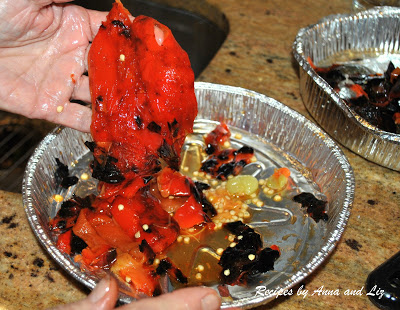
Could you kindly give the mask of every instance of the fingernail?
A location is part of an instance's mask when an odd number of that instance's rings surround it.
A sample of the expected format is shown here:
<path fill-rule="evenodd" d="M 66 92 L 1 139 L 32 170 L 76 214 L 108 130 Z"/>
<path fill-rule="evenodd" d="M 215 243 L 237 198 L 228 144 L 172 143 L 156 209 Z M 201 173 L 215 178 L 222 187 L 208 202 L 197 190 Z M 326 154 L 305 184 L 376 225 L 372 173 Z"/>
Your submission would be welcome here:
<path fill-rule="evenodd" d="M 207 295 L 201 299 L 201 305 L 203 310 L 207 310 L 220 309 L 221 299 L 215 294 L 212 293 Z"/>
<path fill-rule="evenodd" d="M 106 275 L 96 286 L 93 291 L 92 291 L 88 297 L 88 298 L 92 303 L 96 303 L 102 299 L 107 293 L 110 289 L 110 276 L 108 275 Z"/>

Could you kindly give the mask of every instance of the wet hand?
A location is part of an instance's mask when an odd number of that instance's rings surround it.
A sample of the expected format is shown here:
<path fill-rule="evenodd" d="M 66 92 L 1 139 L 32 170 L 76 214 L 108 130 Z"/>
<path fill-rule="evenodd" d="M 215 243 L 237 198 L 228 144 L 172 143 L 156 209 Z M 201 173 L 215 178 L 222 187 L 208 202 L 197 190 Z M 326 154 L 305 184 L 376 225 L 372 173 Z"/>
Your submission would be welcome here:
<path fill-rule="evenodd" d="M 220 309 L 220 299 L 216 292 L 210 288 L 198 287 L 179 289 L 171 293 L 165 294 L 158 297 L 142 299 L 123 306 L 118 308 L 120 310 L 160 310 L 164 309 L 175 310 L 215 310 Z M 78 302 L 65 305 L 52 309 L 55 310 L 89 310 L 93 309 L 100 310 L 113 310 L 118 297 L 118 290 L 116 280 L 109 276 L 101 281 L 87 298 Z"/>
<path fill-rule="evenodd" d="M 66 3 L 69 0 L 3 0 L 0 5 L 0 61 L 0 109 L 19 114 L 32 118 L 44 119 L 83 131 L 89 131 L 91 119 L 91 111 L 89 107 L 71 102 L 75 99 L 90 103 L 90 97 L 88 77 L 84 74 L 87 70 L 87 54 L 90 44 L 100 25 L 101 21 L 105 19 L 106 13 L 88 10 L 78 6 Z"/>

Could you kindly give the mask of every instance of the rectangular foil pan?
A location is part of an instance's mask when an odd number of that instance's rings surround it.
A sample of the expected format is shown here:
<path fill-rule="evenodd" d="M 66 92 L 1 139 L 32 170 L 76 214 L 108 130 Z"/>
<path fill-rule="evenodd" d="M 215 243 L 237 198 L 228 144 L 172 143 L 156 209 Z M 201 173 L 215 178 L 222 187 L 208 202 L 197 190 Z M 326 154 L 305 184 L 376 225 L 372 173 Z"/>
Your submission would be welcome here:
<path fill-rule="evenodd" d="M 246 173 L 262 178 L 272 174 L 275 168 L 284 166 L 290 168 L 293 185 L 293 195 L 306 191 L 314 193 L 316 197 L 325 199 L 328 203 L 328 222 L 322 221 L 317 223 L 305 214 L 304 210 L 288 196 L 279 201 L 260 196 L 267 205 L 257 209 L 250 224 L 262 235 L 265 246 L 276 244 L 281 250 L 281 257 L 275 262 L 274 270 L 261 274 L 257 282 L 244 286 L 228 286 L 231 299 L 223 299 L 222 309 L 234 306 L 248 308 L 265 303 L 274 298 L 280 290 L 289 289 L 313 272 L 329 255 L 339 241 L 344 230 L 349 216 L 354 194 L 354 178 L 352 169 L 338 145 L 317 126 L 298 113 L 269 97 L 241 88 L 199 82 L 194 85 L 198 101 L 199 113 L 194 128 L 201 138 L 205 132 L 210 132 L 220 120 L 225 120 L 232 132 L 231 142 L 233 147 L 244 145 L 253 146 L 258 161 L 249 165 L 249 169 Z M 78 176 L 85 172 L 90 174 L 89 164 L 92 155 L 83 143 L 91 139 L 90 135 L 67 128 L 58 128 L 43 139 L 33 154 L 26 168 L 23 185 L 23 204 L 30 224 L 35 234 L 48 253 L 74 278 L 92 289 L 105 273 L 85 272 L 68 256 L 60 252 L 56 246 L 56 239 L 49 229 L 49 219 L 54 217 L 61 204 L 53 199 L 55 194 L 63 195 L 65 201 L 75 193 L 79 196 L 95 191 L 96 183 L 94 179 L 81 180 L 75 185 L 65 190 L 55 183 L 54 173 L 56 169 L 55 158 L 68 165 L 70 174 Z M 129 302 L 133 299 L 121 292 L 120 302 Z M 188 137 L 185 145 L 197 142 Z M 235 139 L 236 134 L 243 136 Z M 217 285 L 211 286 L 218 291 Z"/>
<path fill-rule="evenodd" d="M 390 60 L 398 67 L 400 63 L 400 9 L 391 7 L 378 7 L 353 15 L 337 15 L 325 17 L 320 23 L 299 30 L 293 45 L 294 57 L 300 65 L 300 91 L 304 104 L 314 119 L 335 139 L 354 152 L 367 159 L 378 164 L 394 170 L 400 171 L 400 135 L 383 131 L 370 124 L 349 108 L 334 90 L 315 72 L 307 60 L 309 56 L 316 66 L 326 66 L 333 63 L 346 63 L 355 61 L 376 70 L 381 74 L 385 71 Z"/>

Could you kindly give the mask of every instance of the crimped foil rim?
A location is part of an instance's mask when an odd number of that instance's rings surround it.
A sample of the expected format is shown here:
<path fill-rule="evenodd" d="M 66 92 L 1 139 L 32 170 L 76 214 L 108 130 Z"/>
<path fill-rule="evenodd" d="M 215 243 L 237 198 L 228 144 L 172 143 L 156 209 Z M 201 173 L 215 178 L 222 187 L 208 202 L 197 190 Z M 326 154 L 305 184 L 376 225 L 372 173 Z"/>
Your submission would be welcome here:
<path fill-rule="evenodd" d="M 302 126 L 314 134 L 319 143 L 326 145 L 331 151 L 338 164 L 343 171 L 345 176 L 344 181 L 346 190 L 337 220 L 336 225 L 325 237 L 324 242 L 316 255 L 314 255 L 310 261 L 294 274 L 290 278 L 274 289 L 288 289 L 300 282 L 317 268 L 329 255 L 339 241 L 348 220 L 354 196 L 354 176 L 353 171 L 346 157 L 336 143 L 330 138 L 316 125 L 305 118 L 305 117 L 272 98 L 266 96 L 246 89 L 236 87 L 200 82 L 195 82 L 195 91 L 216 91 L 255 98 L 259 100 L 261 104 L 268 106 L 293 118 Z M 51 256 L 74 278 L 91 289 L 96 286 L 96 280 L 84 273 L 74 264 L 69 262 L 63 254 L 56 248 L 55 244 L 44 232 L 32 203 L 34 193 L 32 191 L 33 173 L 40 158 L 46 150 L 50 143 L 64 130 L 70 130 L 60 126 L 47 136 L 41 142 L 28 162 L 23 181 L 23 205 L 30 224 L 37 238 Z M 263 304 L 275 298 L 274 294 L 243 299 L 227 303 L 223 303 L 222 308 L 225 309 L 234 306 L 249 308 Z M 120 300 L 127 303 L 129 299 L 125 294 L 120 294 Z"/>
<path fill-rule="evenodd" d="M 366 132 L 373 137 L 386 143 L 400 146 L 400 135 L 382 130 L 369 123 L 351 109 L 331 86 L 322 78 L 317 74 L 308 62 L 304 53 L 304 49 L 305 37 L 308 33 L 312 32 L 321 27 L 327 27 L 332 23 L 342 23 L 373 18 L 391 17 L 400 18 L 400 8 L 392 7 L 383 7 L 377 7 L 351 15 L 345 14 L 332 15 L 322 19 L 319 23 L 308 26 L 299 30 L 292 47 L 294 57 L 298 63 L 300 67 L 315 83 L 322 91 L 326 93 L 347 117 L 349 121 L 359 127 L 362 131 Z M 350 146 L 345 144 L 345 146 L 362 156 L 386 167 L 397 170 L 397 169 L 380 161 L 377 161 L 370 158 L 369 154 L 358 152 L 355 146 Z M 312 116 L 314 117 L 313 111 L 304 103 Z M 340 142 L 344 142 L 337 137 L 334 137 Z"/>

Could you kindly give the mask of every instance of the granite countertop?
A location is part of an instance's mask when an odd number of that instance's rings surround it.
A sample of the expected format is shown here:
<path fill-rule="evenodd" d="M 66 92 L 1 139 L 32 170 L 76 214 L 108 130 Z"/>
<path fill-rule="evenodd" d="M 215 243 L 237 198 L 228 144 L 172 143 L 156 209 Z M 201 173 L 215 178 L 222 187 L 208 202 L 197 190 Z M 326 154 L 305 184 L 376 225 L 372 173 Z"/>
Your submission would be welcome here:
<path fill-rule="evenodd" d="M 307 25 L 315 23 L 322 17 L 333 14 L 350 12 L 351 0 L 322 1 L 300 0 L 254 0 L 250 1 L 232 0 L 207 0 L 225 14 L 230 24 L 230 32 L 226 41 L 208 67 L 197 80 L 244 87 L 265 94 L 278 100 L 311 119 L 302 102 L 299 92 L 298 70 L 291 53 L 292 44 L 299 29 Z M 354 170 L 356 183 L 355 190 L 355 197 L 349 221 L 341 241 L 330 257 L 310 276 L 304 280 L 305 288 L 311 293 L 305 298 L 296 294 L 290 297 L 281 297 L 257 309 L 319 309 L 323 307 L 331 309 L 375 309 L 366 296 L 365 281 L 368 275 L 374 268 L 399 251 L 400 237 L 398 230 L 400 215 L 400 173 L 376 165 L 347 150 L 342 148 Z M 63 272 L 41 247 L 34 236 L 27 221 L 23 208 L 20 194 L 0 192 L 0 298 L 0 309 L 40 309 L 80 299 L 87 295 L 87 289 Z M 309 296 L 312 292 L 322 286 L 328 290 L 339 290 L 339 296 Z M 343 293 L 347 290 L 361 290 L 361 296 L 347 296 Z"/>

